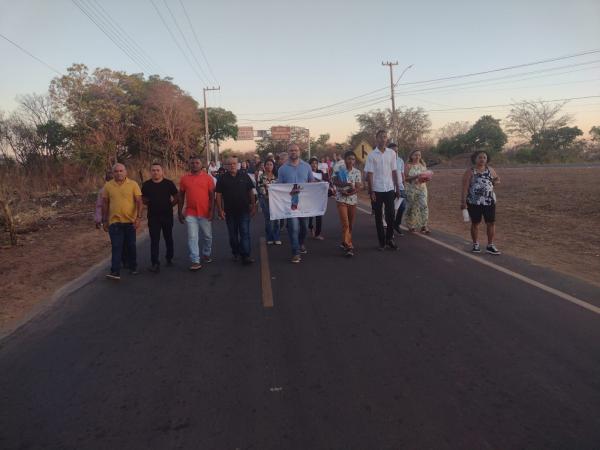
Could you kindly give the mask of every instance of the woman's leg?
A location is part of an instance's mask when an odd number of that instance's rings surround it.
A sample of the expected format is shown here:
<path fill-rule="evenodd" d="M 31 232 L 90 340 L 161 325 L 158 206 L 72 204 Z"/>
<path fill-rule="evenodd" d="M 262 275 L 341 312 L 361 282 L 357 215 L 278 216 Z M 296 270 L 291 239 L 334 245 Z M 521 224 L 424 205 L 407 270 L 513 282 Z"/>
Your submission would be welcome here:
<path fill-rule="evenodd" d="M 336 202 L 341 226 L 342 230 L 342 242 L 347 249 L 351 245 L 350 232 L 350 228 L 348 214 L 348 205 L 342 202 Z"/>
<path fill-rule="evenodd" d="M 495 223 L 493 222 L 491 223 L 486 223 L 487 231 L 487 235 L 488 245 L 492 245 L 494 243 L 495 233 Z"/>
<path fill-rule="evenodd" d="M 316 224 L 315 225 L 315 235 L 316 237 L 321 235 L 322 226 L 322 222 L 323 216 L 317 216 L 315 219 Z"/>
<path fill-rule="evenodd" d="M 353 248 L 352 234 L 354 219 L 355 221 L 356 205 L 348 205 L 347 207 L 348 225 L 348 244 L 350 248 Z"/>
<path fill-rule="evenodd" d="M 471 234 L 472 242 L 474 243 L 478 243 L 478 231 L 479 223 L 473 223 L 472 221 L 471 226 Z"/>

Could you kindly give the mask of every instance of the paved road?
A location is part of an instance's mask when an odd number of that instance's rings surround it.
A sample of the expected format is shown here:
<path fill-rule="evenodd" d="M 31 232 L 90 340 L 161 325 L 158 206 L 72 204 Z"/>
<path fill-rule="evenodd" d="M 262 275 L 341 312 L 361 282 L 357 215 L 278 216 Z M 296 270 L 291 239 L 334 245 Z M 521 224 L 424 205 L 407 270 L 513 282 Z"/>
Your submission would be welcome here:
<path fill-rule="evenodd" d="M 371 216 L 359 214 L 355 235 L 359 253 L 352 261 L 342 258 L 336 248 L 337 220 L 332 209 L 325 218 L 325 242 L 309 241 L 309 253 L 300 266 L 289 264 L 289 246 L 269 249 L 274 308 L 263 308 L 260 261 L 248 268 L 229 261 L 223 222 L 215 224 L 215 262 L 196 274 L 186 271 L 184 228 L 176 228 L 178 265 L 157 275 L 145 273 L 113 283 L 100 276 L 0 343 L 0 449 L 357 449 L 448 448 L 493 449 L 532 448 L 591 449 L 600 447 L 600 316 L 418 237 L 399 238 L 400 252 L 377 252 Z M 262 218 L 254 220 L 253 247 L 257 257 Z M 142 246 L 142 261 L 148 256 L 147 244 Z"/>

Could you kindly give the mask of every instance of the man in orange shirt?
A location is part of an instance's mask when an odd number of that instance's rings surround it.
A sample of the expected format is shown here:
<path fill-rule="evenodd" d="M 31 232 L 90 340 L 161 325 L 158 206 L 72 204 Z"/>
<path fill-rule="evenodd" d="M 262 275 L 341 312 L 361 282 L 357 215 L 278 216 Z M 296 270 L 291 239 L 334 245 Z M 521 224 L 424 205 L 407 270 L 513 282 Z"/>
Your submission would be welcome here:
<path fill-rule="evenodd" d="M 190 173 L 181 178 L 180 183 L 178 210 L 179 222 L 187 224 L 188 244 L 191 262 L 190 270 L 196 271 L 202 268 L 201 262 L 208 263 L 212 262 L 211 256 L 212 244 L 212 223 L 215 185 L 212 177 L 206 173 L 202 171 L 202 160 L 193 154 L 190 158 Z M 199 233 L 200 229 L 202 233 L 202 246 L 199 245 Z M 183 209 L 185 201 L 185 213 Z"/>

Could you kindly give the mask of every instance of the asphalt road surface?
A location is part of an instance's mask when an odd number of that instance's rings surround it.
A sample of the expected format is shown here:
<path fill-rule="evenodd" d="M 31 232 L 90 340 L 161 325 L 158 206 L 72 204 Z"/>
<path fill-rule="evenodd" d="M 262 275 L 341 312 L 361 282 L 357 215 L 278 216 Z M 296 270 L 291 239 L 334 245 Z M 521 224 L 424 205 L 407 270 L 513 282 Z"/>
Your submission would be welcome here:
<path fill-rule="evenodd" d="M 414 235 L 397 238 L 399 252 L 377 252 L 373 218 L 359 212 L 355 229 L 356 257 L 345 260 L 338 248 L 338 220 L 332 202 L 324 222 L 325 241 L 307 241 L 309 253 L 300 265 L 291 265 L 287 235 L 281 247 L 268 247 L 268 265 L 259 258 L 263 217 L 254 218 L 252 245 L 256 263 L 248 268 L 231 261 L 223 222 L 214 223 L 214 262 L 195 274 L 188 271 L 184 226 L 176 225 L 176 266 L 156 275 L 145 271 L 134 277 L 125 274 L 120 282 L 105 280 L 102 273 L 0 342 L 0 449 L 465 449 L 600 449 L 600 315 Z M 149 242 L 139 245 L 141 267 L 148 266 Z M 268 286 L 260 281 L 271 281 L 273 307 L 263 307 Z M 600 307 L 600 295 L 590 300 Z"/>

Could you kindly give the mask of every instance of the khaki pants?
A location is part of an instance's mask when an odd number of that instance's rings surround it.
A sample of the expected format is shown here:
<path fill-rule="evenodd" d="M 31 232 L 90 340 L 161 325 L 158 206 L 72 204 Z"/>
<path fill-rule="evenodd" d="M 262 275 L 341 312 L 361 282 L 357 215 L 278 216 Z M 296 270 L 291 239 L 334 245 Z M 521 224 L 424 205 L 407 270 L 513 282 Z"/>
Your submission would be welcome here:
<path fill-rule="evenodd" d="M 353 248 L 352 237 L 352 229 L 355 217 L 356 205 L 350 205 L 341 202 L 337 202 L 337 207 L 342 227 L 342 241 L 344 245 L 348 248 Z"/>

